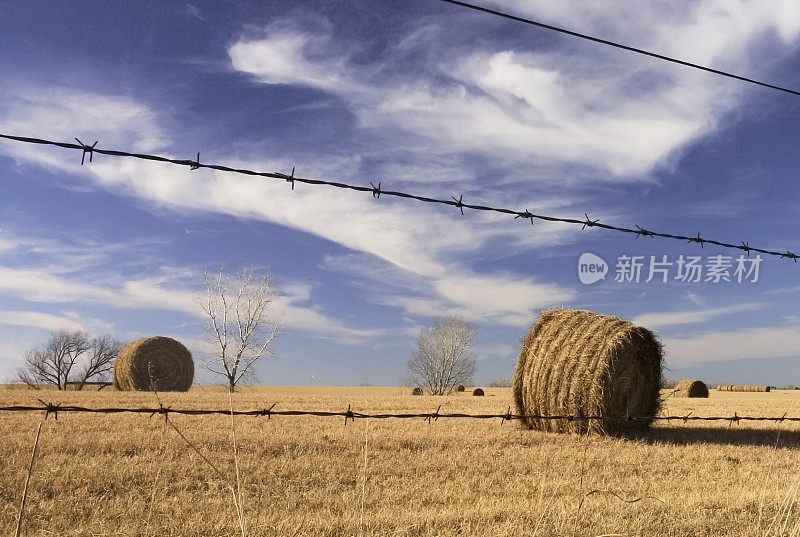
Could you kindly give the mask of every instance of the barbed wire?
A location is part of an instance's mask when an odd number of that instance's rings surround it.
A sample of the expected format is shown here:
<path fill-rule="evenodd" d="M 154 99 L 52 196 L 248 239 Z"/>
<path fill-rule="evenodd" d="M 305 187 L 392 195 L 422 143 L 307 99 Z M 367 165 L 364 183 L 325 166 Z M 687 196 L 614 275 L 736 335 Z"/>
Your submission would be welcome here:
<path fill-rule="evenodd" d="M 584 34 L 541 22 L 458 0 L 439 0 L 446 3 L 496 16 L 564 34 L 586 40 L 640 54 L 661 60 L 712 73 L 718 75 L 754 84 L 799 96 L 800 92 L 795 90 L 763 82 L 753 79 L 668 56 L 638 48 Z"/>
<path fill-rule="evenodd" d="M 15 405 L 0 407 L 0 412 L 45 412 L 45 419 L 51 415 L 57 420 L 59 413 L 77 413 L 118 414 L 123 413 L 146 414 L 150 417 L 157 415 L 167 416 L 173 414 L 196 416 L 225 415 L 260 417 L 287 416 L 343 417 L 347 420 L 366 419 L 423 419 L 427 422 L 450 418 L 488 420 L 499 418 L 501 422 L 519 420 L 611 421 L 620 422 L 653 421 L 720 421 L 732 423 L 743 421 L 766 422 L 800 422 L 800 416 L 754 416 L 740 415 L 735 411 L 733 415 L 723 416 L 694 416 L 691 412 L 685 415 L 628 416 L 513 414 L 510 405 L 505 413 L 496 413 L 476 414 L 453 412 L 441 412 L 441 404 L 434 412 L 382 413 L 371 413 L 354 411 L 349 404 L 347 410 L 275 410 L 276 403 L 268 408 L 248 410 L 214 409 L 181 409 L 160 405 L 156 407 L 105 407 L 95 408 L 48 402 L 38 399 L 40 405 Z"/>
<path fill-rule="evenodd" d="M 695 236 L 690 236 L 652 231 L 637 225 L 631 228 L 601 223 L 598 219 L 591 219 L 587 213 L 580 219 L 551 216 L 513 209 L 463 202 L 463 195 L 453 196 L 449 199 L 429 197 L 400 191 L 383 189 L 380 180 L 376 186 L 371 180 L 369 187 L 340 182 L 306 178 L 295 176 L 295 167 L 289 175 L 278 172 L 262 172 L 216 164 L 200 163 L 200 152 L 195 160 L 170 158 L 158 155 L 97 148 L 97 140 L 90 145 L 85 144 L 75 137 L 77 144 L 69 142 L 59 142 L 38 138 L 25 137 L 0 133 L 0 138 L 32 144 L 47 145 L 82 151 L 81 162 L 83 166 L 87 153 L 91 164 L 94 153 L 119 157 L 128 157 L 183 166 L 187 166 L 192 170 L 203 168 L 232 173 L 283 180 L 291 184 L 292 191 L 296 183 L 327 186 L 372 194 L 373 198 L 379 199 L 382 195 L 451 206 L 458 208 L 463 216 L 464 209 L 505 214 L 518 219 L 530 220 L 531 224 L 536 220 L 580 225 L 581 229 L 590 228 L 598 228 L 630 234 L 640 237 L 658 237 L 684 241 L 702 246 L 709 244 L 743 251 L 749 256 L 751 252 L 759 253 L 797 261 L 800 255 L 788 250 L 770 250 L 752 246 L 746 241 L 736 244 L 701 237 L 700 232 Z"/>

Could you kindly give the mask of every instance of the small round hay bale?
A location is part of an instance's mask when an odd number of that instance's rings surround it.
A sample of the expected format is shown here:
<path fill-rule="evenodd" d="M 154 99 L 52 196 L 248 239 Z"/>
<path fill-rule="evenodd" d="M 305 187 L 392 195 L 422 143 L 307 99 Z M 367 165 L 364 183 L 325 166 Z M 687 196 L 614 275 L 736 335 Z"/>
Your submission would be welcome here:
<path fill-rule="evenodd" d="M 456 386 L 456 391 L 459 392 L 464 392 L 465 390 L 465 386 L 462 384 L 460 384 Z"/>
<path fill-rule="evenodd" d="M 675 397 L 702 398 L 709 398 L 709 392 L 706 384 L 699 380 L 683 380 L 678 383 L 674 390 Z"/>
<path fill-rule="evenodd" d="M 475 388 L 472 393 L 473 396 L 484 396 L 484 390 L 481 388 Z"/>
<path fill-rule="evenodd" d="M 120 352 L 116 360 L 114 370 L 114 388 L 125 391 L 133 390 L 142 391 L 147 391 L 152 389 L 151 375 L 157 391 L 187 391 L 192 384 L 194 373 L 194 363 L 191 355 L 184 345 L 173 339 L 161 336 L 154 336 L 137 340 L 125 346 Z"/>
<path fill-rule="evenodd" d="M 767 385 L 719 385 L 717 388 L 718 391 L 743 392 L 770 392 L 771 387 Z"/>
<path fill-rule="evenodd" d="M 423 395 L 423 389 L 420 387 L 414 387 L 412 391 L 412 395 Z"/>
<path fill-rule="evenodd" d="M 514 401 L 518 414 L 545 416 L 600 416 L 620 419 L 612 420 L 523 419 L 522 425 L 543 431 L 611 434 L 647 428 L 658 410 L 662 360 L 661 346 L 653 333 L 626 320 L 589 311 L 556 308 L 542 312 L 537 323 L 532 327 L 524 341 L 515 369 L 513 384 Z M 627 421 L 627 417 L 645 418 Z"/>

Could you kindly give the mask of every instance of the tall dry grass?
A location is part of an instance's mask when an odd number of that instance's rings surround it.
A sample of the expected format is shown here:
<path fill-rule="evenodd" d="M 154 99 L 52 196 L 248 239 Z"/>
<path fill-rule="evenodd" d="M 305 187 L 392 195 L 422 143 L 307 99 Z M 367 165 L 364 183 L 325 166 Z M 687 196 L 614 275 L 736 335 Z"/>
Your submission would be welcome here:
<path fill-rule="evenodd" d="M 342 418 L 291 417 L 237 418 L 235 424 L 241 491 L 247 535 L 541 535 L 798 535 L 800 429 L 798 425 L 659 424 L 640 437 L 621 438 L 554 434 L 527 430 L 499 420 L 373 420 L 344 423 Z M 165 429 L 163 416 L 60 414 L 57 422 L 50 417 L 43 427 L 26 503 L 24 535 L 242 535 L 229 487 L 237 482 L 229 416 L 169 416 L 176 426 L 222 473 L 220 479 L 172 429 Z M 407 388 L 277 388 L 248 389 L 232 396 L 235 408 L 280 408 L 353 410 L 431 412 L 441 403 L 443 412 L 504 412 L 511 403 L 510 389 L 489 388 L 482 399 L 464 393 L 448 397 L 412 396 Z M 42 415 L 4 412 L 0 422 L 0 533 L 13 534 L 31 451 L 32 434 Z M 776 391 L 769 393 L 712 393 L 709 399 L 666 399 L 667 413 L 780 415 L 800 408 L 799 392 Z M 94 392 L 47 392 L 45 400 L 94 406 L 154 406 L 152 393 Z M 161 394 L 165 406 L 188 408 L 228 408 L 228 392 L 217 389 L 194 389 L 190 392 Z M 0 404 L 34 404 L 42 392 L 0 390 Z"/>

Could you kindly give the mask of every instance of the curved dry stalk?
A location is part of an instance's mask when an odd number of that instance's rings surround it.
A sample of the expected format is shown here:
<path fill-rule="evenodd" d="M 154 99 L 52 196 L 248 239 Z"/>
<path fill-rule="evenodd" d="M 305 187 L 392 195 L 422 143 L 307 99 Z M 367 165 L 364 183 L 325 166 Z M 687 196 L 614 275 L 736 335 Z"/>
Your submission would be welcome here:
<path fill-rule="evenodd" d="M 243 537 L 245 536 L 245 527 L 243 509 L 240 475 L 238 457 L 238 452 L 236 438 L 234 415 L 232 403 L 232 390 L 229 390 L 229 400 L 230 410 L 231 426 L 233 442 L 233 449 L 235 469 L 236 479 L 236 487 L 238 496 L 237 511 L 237 515 L 239 519 L 240 526 Z"/>
<path fill-rule="evenodd" d="M 198 454 L 201 458 L 215 473 L 224 484 L 228 481 L 219 469 L 188 439 L 172 421 L 169 417 L 168 412 L 163 405 L 155 387 L 155 382 L 152 380 L 153 392 L 165 417 L 165 422 L 172 427 L 175 431 L 193 451 Z M 239 522 L 242 537 L 245 537 L 245 530 L 242 519 L 240 515 L 241 509 L 235 488 L 228 482 L 228 487 L 231 493 Z"/>
<path fill-rule="evenodd" d="M 34 444 L 27 474 L 24 487 L 23 495 L 18 516 L 15 537 L 19 537 L 20 535 L 22 523 L 24 516 L 24 509 L 27 497 L 29 482 L 31 477 L 39 439 L 42 423 L 41 421 L 38 426 Z"/>
<path fill-rule="evenodd" d="M 161 446 L 159 456 L 158 469 L 154 480 L 150 503 L 146 523 L 145 536 L 149 535 L 149 530 L 151 518 L 157 492 L 157 487 L 160 476 L 163 469 L 163 461 L 166 448 L 166 422 L 163 428 L 162 427 Z"/>

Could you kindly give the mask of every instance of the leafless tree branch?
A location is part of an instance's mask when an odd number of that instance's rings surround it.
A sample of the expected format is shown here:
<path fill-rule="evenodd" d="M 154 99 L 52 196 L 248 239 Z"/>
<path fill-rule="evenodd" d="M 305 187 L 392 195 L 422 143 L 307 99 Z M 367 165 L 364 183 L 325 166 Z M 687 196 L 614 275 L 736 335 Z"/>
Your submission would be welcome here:
<path fill-rule="evenodd" d="M 63 329 L 52 333 L 46 344 L 28 350 L 24 356 L 24 365 L 16 371 L 16 379 L 32 387 L 38 387 L 42 384 L 53 384 L 60 390 L 66 390 L 69 383 L 76 383 L 77 389 L 81 390 L 90 379 L 107 375 L 111 369 L 122 344 L 108 335 L 93 339 L 86 331 Z M 81 368 L 79 373 L 75 376 L 76 368 Z"/>
<path fill-rule="evenodd" d="M 475 363 L 476 359 L 470 345 L 477 332 L 477 327 L 457 316 L 451 315 L 445 318 L 436 318 L 432 329 L 420 331 L 417 343 L 417 349 L 408 361 L 409 379 L 414 385 L 428 388 L 433 395 L 447 395 L 459 384 L 470 383 L 476 370 Z"/>
<path fill-rule="evenodd" d="M 256 379 L 255 366 L 259 360 L 275 353 L 272 347 L 275 340 L 284 330 L 283 323 L 274 311 L 275 302 L 279 295 L 274 279 L 269 273 L 257 273 L 253 267 L 245 267 L 239 274 L 230 274 L 221 266 L 217 273 L 204 272 L 203 279 L 205 288 L 202 295 L 198 297 L 198 302 L 208 318 L 206 329 L 215 350 L 203 358 L 204 365 L 211 372 L 225 378 L 230 390 L 234 390 L 236 386 Z"/>

